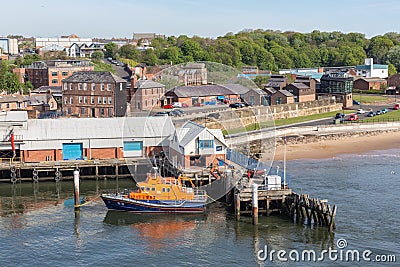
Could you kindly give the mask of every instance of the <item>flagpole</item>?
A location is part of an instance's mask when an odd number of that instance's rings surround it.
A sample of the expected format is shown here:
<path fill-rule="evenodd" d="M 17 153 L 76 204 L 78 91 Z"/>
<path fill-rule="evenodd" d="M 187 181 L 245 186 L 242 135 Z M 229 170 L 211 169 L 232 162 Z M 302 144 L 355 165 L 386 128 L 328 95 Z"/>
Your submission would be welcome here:
<path fill-rule="evenodd" d="M 284 180 L 284 189 L 286 189 L 286 142 L 287 144 L 286 140 L 286 136 L 284 136 L 284 167 L 283 174 L 284 178 L 283 176 Z"/>

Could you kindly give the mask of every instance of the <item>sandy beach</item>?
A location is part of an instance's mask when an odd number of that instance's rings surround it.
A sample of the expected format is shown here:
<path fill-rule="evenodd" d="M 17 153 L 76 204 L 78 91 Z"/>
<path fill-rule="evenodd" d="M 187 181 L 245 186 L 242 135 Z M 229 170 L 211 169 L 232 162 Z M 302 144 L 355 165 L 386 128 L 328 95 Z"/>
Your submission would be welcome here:
<path fill-rule="evenodd" d="M 292 144 L 288 143 L 286 156 L 287 160 L 300 159 L 313 159 L 330 158 L 342 154 L 361 154 L 376 150 L 382 150 L 396 148 L 400 148 L 400 131 L 394 132 L 374 133 L 370 135 L 366 135 L 360 136 L 356 135 L 352 136 L 338 136 L 333 140 L 324 140 L 312 142 Z M 284 145 L 277 145 L 274 160 L 283 160 L 284 154 Z"/>

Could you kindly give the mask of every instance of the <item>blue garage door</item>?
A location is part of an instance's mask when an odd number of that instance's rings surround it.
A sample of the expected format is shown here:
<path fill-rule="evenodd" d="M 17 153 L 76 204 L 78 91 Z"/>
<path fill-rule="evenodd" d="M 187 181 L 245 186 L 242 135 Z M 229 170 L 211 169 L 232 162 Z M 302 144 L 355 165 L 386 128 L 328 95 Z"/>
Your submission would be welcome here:
<path fill-rule="evenodd" d="M 75 143 L 73 144 L 63 144 L 63 159 L 66 160 L 80 160 L 82 159 L 83 151 L 83 147 L 82 143 Z"/>
<path fill-rule="evenodd" d="M 124 156 L 127 157 L 142 157 L 143 143 L 142 141 L 133 141 L 131 142 L 124 142 Z"/>

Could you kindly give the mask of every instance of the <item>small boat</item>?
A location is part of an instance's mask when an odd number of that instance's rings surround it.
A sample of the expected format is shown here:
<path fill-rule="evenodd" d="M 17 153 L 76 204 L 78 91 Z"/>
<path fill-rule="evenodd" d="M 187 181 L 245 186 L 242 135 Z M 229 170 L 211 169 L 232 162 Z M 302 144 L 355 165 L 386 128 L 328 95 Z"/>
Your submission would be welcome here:
<path fill-rule="evenodd" d="M 154 173 L 148 174 L 145 182 L 141 182 L 137 183 L 138 190 L 132 191 L 125 190 L 121 193 L 116 193 L 102 194 L 101 197 L 108 209 L 113 210 L 125 211 L 141 213 L 200 213 L 205 211 L 207 198 L 205 190 L 196 190 L 192 181 L 188 178 L 183 176 L 176 177 L 161 177 L 155 170 Z M 184 184 L 187 180 L 192 187 L 188 187 Z"/>

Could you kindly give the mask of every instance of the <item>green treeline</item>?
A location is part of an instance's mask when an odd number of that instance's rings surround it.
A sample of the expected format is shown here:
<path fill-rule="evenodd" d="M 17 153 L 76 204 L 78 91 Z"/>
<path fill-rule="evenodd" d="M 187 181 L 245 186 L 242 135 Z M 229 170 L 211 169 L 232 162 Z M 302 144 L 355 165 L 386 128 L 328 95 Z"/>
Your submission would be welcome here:
<path fill-rule="evenodd" d="M 191 38 L 184 36 L 175 37 L 171 36 L 165 39 L 158 38 L 153 40 L 151 45 L 154 49 L 148 49 L 144 51 L 137 50 L 135 46 L 129 44 L 123 46 L 119 49 L 113 43 L 106 46 L 106 56 L 127 58 L 139 62 L 143 62 L 149 65 L 176 64 L 194 61 L 210 61 L 222 63 L 239 69 L 245 65 L 256 65 L 262 70 L 271 70 L 275 72 L 280 69 L 293 68 L 302 68 L 324 66 L 345 66 L 363 64 L 365 58 L 372 57 L 375 63 L 390 64 L 389 73 L 395 73 L 400 67 L 400 34 L 393 32 L 387 33 L 381 36 L 376 36 L 370 39 L 366 38 L 364 34 L 360 33 L 322 32 L 316 30 L 310 33 L 284 32 L 269 30 L 246 30 L 235 34 L 229 33 L 224 36 L 213 39 L 195 36 Z"/>

